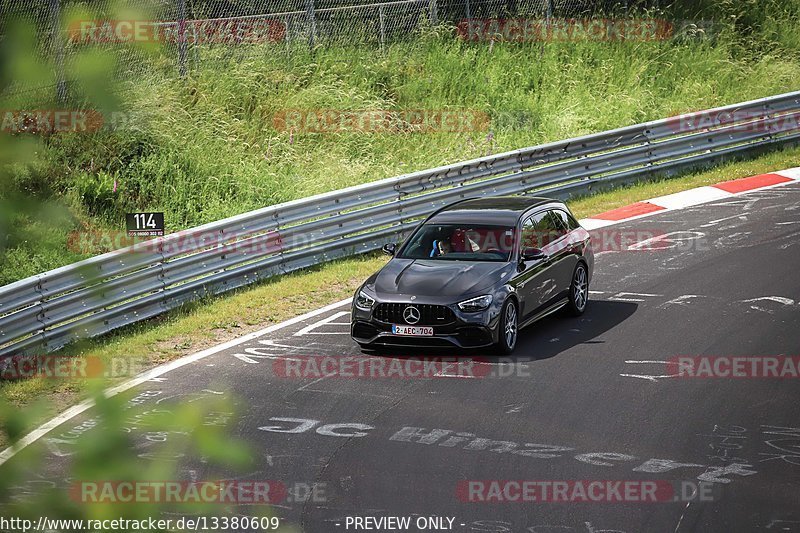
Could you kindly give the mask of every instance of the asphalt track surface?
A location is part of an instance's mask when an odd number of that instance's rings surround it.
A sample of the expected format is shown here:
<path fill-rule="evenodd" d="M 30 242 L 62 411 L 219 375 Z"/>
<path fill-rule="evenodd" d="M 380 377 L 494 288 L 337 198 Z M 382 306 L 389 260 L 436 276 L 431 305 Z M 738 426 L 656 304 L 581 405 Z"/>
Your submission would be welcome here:
<path fill-rule="evenodd" d="M 338 356 L 394 358 L 393 354 L 364 355 L 349 337 L 347 305 L 187 365 L 135 388 L 143 406 L 182 402 L 222 393 L 238 406 L 233 434 L 250 442 L 259 454 L 251 472 L 230 474 L 231 478 L 319 484 L 325 494 L 316 501 L 282 501 L 273 510 L 285 523 L 310 532 L 346 531 L 346 517 L 431 516 L 455 518 L 452 531 L 577 532 L 800 531 L 800 381 L 796 379 L 694 379 L 675 377 L 666 361 L 675 356 L 733 356 L 800 355 L 800 184 L 792 184 L 622 223 L 606 230 L 668 233 L 655 250 L 598 253 L 588 310 L 582 318 L 551 317 L 523 331 L 514 357 L 501 359 L 481 352 L 425 354 L 485 358 L 479 377 L 365 378 L 279 376 L 281 365 L 292 358 Z M 688 501 L 603 503 L 591 502 L 466 502 L 457 488 L 466 480 L 646 480 L 709 487 L 710 494 Z M 48 454 L 47 469 L 29 472 L 31 483 L 47 480 L 66 486 L 62 473 L 71 453 L 68 439 L 56 440 L 92 416 L 90 411 L 63 424 L 35 444 Z M 181 460 L 181 475 L 203 478 L 206 464 L 198 457 Z M 136 446 L 144 459 L 155 444 L 142 439 Z M 285 432 L 302 424 L 283 418 L 310 420 L 305 431 Z M 228 512 L 249 514 L 246 505 Z"/>

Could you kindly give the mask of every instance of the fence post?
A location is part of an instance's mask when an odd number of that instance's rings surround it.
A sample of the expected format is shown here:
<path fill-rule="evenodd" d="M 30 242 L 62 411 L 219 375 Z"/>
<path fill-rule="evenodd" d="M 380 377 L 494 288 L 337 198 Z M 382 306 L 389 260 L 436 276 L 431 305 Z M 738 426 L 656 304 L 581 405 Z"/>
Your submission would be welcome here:
<path fill-rule="evenodd" d="M 50 10 L 53 51 L 56 81 L 56 97 L 59 102 L 65 102 L 67 97 L 67 88 L 64 70 L 64 45 L 61 32 L 60 0 L 50 0 Z"/>
<path fill-rule="evenodd" d="M 285 39 L 286 47 L 287 61 L 290 56 L 290 33 L 291 29 L 290 22 L 290 17 L 291 16 L 287 15 L 284 25 L 285 25 Z"/>
<path fill-rule="evenodd" d="M 471 11 L 470 0 L 466 0 L 465 3 L 466 18 L 468 21 L 471 20 L 472 16 L 471 15 Z"/>
<path fill-rule="evenodd" d="M 187 43 L 186 34 L 186 5 L 185 0 L 178 0 L 177 9 L 178 7 L 178 51 L 179 71 L 180 77 L 186 77 L 186 47 Z"/>
<path fill-rule="evenodd" d="M 437 4 L 437 0 L 429 0 L 429 9 L 431 24 L 436 26 L 438 23 Z"/>
<path fill-rule="evenodd" d="M 540 55 L 544 55 L 545 42 L 551 39 L 552 35 L 551 25 L 554 12 L 554 0 L 548 0 L 547 5 L 546 18 L 546 22 L 545 27 L 546 33 L 545 38 L 541 44 L 540 51 Z"/>
<path fill-rule="evenodd" d="M 315 43 L 317 30 L 316 25 L 316 21 L 314 0 L 306 0 L 306 7 L 307 17 L 309 29 L 309 47 L 313 49 Z"/>
<path fill-rule="evenodd" d="M 194 62 L 194 67 L 196 71 L 199 67 L 199 55 L 197 29 L 197 25 L 196 23 L 192 25 L 193 43 L 192 43 Z"/>
<path fill-rule="evenodd" d="M 385 25 L 384 12 L 384 8 L 383 4 L 379 4 L 379 14 L 380 36 L 380 43 L 381 49 L 383 52 L 385 45 Z"/>

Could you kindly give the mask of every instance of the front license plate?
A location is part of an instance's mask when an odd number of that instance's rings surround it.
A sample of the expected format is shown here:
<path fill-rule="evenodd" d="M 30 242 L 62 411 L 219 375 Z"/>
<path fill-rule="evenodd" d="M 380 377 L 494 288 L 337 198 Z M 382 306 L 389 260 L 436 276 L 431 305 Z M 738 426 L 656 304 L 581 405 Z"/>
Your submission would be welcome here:
<path fill-rule="evenodd" d="M 392 325 L 392 333 L 396 335 L 421 336 L 434 336 L 433 327 L 416 326 L 397 325 Z"/>

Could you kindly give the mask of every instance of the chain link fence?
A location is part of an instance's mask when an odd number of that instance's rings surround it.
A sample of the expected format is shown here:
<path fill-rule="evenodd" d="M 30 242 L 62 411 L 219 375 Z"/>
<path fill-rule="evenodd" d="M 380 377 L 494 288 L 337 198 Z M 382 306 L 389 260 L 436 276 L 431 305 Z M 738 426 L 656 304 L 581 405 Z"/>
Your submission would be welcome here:
<path fill-rule="evenodd" d="M 535 20 L 546 26 L 550 20 L 580 21 L 594 17 L 626 17 L 631 9 L 638 13 L 658 13 L 658 0 L 599 1 L 579 0 L 395 0 L 373 3 L 355 3 L 351 0 L 125 0 L 119 4 L 104 0 L 0 0 L 0 40 L 12 21 L 22 21 L 37 35 L 39 55 L 52 71 L 52 82 L 33 87 L 13 82 L 0 89 L 5 96 L 34 91 L 49 91 L 63 101 L 70 90 L 68 73 L 79 51 L 92 47 L 112 56 L 116 71 L 110 74 L 116 79 L 127 79 L 160 67 L 168 75 L 183 75 L 210 63 L 222 63 L 265 54 L 284 54 L 288 60 L 295 54 L 326 46 L 370 45 L 382 48 L 393 42 L 413 37 L 425 29 L 445 28 L 461 36 L 477 27 L 475 21 Z"/>

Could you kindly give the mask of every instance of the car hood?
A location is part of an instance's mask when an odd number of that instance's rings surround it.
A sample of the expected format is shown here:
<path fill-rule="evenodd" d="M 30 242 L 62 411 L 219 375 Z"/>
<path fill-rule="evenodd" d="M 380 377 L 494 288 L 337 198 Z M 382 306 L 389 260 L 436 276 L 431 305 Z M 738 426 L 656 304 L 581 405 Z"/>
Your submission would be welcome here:
<path fill-rule="evenodd" d="M 501 284 L 514 268 L 511 264 L 504 262 L 478 262 L 414 259 L 392 259 L 382 270 L 377 273 L 370 284 L 378 297 L 385 300 L 400 299 L 404 295 L 428 296 L 438 300 L 442 298 L 456 300 L 482 290 Z"/>

